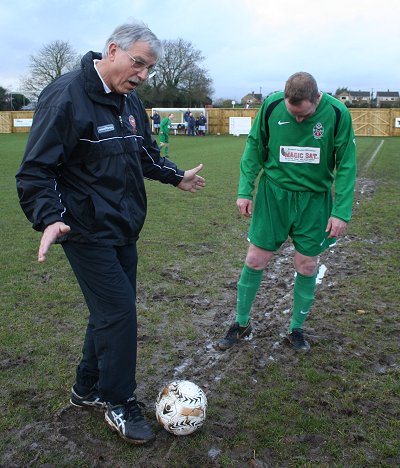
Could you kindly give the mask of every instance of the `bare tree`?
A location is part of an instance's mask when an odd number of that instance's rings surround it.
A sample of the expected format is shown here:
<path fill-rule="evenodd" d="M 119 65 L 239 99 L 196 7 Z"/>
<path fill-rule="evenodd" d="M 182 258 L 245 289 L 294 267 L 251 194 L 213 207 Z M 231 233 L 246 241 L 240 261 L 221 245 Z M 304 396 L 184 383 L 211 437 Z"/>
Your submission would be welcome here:
<path fill-rule="evenodd" d="M 157 64 L 155 69 L 156 75 L 149 81 L 147 85 L 139 89 L 139 94 L 146 106 L 163 105 L 167 107 L 202 105 L 207 101 L 213 92 L 212 85 L 212 80 L 208 77 L 208 72 L 199 65 L 204 59 L 203 55 L 189 42 L 180 38 L 172 41 L 168 40 L 163 41 L 164 52 L 164 56 Z"/>
<path fill-rule="evenodd" d="M 336 96 L 343 92 L 345 92 L 349 93 L 349 89 L 346 87 L 339 87 L 335 92 L 335 94 Z"/>
<path fill-rule="evenodd" d="M 63 74 L 79 66 L 79 57 L 68 42 L 56 40 L 46 45 L 44 45 L 37 55 L 31 55 L 29 65 L 30 73 L 27 78 L 23 78 L 21 86 L 25 93 L 33 97 L 37 98 L 44 87 Z"/>

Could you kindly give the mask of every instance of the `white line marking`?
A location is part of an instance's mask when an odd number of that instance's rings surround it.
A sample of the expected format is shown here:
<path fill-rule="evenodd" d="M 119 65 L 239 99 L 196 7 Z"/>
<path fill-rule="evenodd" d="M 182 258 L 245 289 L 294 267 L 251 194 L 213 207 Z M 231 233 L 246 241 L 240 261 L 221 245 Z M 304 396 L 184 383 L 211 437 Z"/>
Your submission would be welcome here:
<path fill-rule="evenodd" d="M 370 165 L 378 153 L 384 142 L 383 138 L 380 143 L 374 152 L 369 160 L 365 166 L 365 170 L 367 170 Z"/>
<path fill-rule="evenodd" d="M 321 284 L 324 277 L 325 273 L 327 270 L 326 266 L 322 264 L 319 268 L 316 280 L 316 284 Z"/>

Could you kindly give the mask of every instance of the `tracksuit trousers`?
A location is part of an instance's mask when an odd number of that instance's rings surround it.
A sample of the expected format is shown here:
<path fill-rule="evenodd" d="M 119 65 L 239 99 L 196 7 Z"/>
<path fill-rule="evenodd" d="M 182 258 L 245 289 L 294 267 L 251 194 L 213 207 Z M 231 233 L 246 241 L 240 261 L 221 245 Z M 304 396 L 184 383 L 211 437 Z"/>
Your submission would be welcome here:
<path fill-rule="evenodd" d="M 137 348 L 136 285 L 137 261 L 136 243 L 122 246 L 112 246 L 80 243 L 67 241 L 62 246 L 80 286 L 89 310 L 89 317 L 82 352 L 82 358 L 76 370 L 76 391 L 84 396 L 94 385 L 98 386 L 99 394 L 103 401 L 113 404 L 121 403 L 132 397 L 136 388 L 135 374 L 136 370 Z"/>

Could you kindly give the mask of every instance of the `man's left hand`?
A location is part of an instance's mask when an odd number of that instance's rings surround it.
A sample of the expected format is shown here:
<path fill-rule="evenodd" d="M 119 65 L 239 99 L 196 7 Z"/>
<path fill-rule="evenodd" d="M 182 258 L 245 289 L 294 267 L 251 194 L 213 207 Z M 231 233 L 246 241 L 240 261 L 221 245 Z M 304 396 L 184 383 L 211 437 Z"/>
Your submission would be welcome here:
<path fill-rule="evenodd" d="M 330 217 L 328 221 L 328 226 L 327 224 L 326 232 L 330 232 L 328 238 L 337 237 L 343 236 L 346 230 L 347 226 L 347 222 L 344 221 L 340 219 L 334 217 Z"/>
<path fill-rule="evenodd" d="M 180 189 L 185 191 L 189 191 L 193 193 L 201 189 L 205 186 L 205 179 L 200 176 L 196 174 L 203 169 L 203 164 L 200 165 L 190 170 L 185 171 L 184 176 L 181 182 L 176 186 Z"/>

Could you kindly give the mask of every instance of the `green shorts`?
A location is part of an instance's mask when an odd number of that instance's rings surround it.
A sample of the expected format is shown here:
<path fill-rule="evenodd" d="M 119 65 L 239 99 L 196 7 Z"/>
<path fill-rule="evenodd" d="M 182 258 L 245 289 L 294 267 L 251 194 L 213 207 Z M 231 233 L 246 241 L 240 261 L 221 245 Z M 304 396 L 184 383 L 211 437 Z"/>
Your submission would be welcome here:
<path fill-rule="evenodd" d="M 289 236 L 293 242 L 296 251 L 306 256 L 317 256 L 336 242 L 335 238 L 327 239 L 328 233 L 325 232 L 332 208 L 332 196 L 330 191 L 321 193 L 311 192 L 296 192 L 283 189 L 268 179 L 264 173 L 260 178 L 256 196 L 248 238 L 253 245 L 268 251 L 277 251 Z"/>
<path fill-rule="evenodd" d="M 160 137 L 160 143 L 169 143 L 169 135 L 164 133 L 163 133 L 159 135 Z"/>

